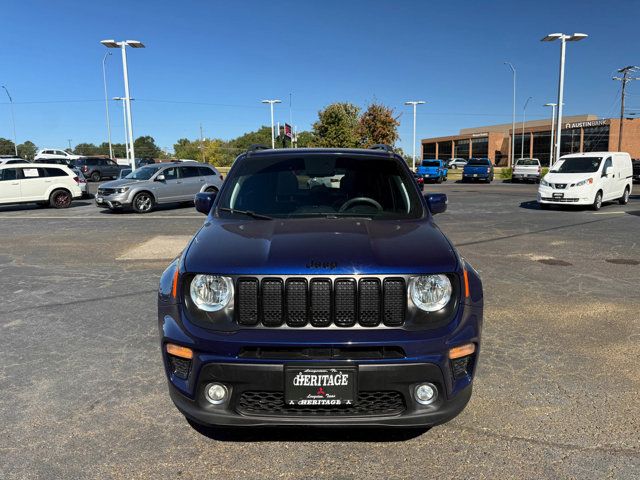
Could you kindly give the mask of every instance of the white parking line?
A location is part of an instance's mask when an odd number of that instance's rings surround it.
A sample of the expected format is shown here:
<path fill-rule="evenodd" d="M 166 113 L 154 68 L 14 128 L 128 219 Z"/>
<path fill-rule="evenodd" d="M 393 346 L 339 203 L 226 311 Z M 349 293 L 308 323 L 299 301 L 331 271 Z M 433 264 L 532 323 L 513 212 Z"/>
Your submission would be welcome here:
<path fill-rule="evenodd" d="M 624 214 L 627 212 L 623 211 L 614 211 L 612 212 L 596 212 L 592 214 L 597 215 L 607 215 L 620 214 Z"/>

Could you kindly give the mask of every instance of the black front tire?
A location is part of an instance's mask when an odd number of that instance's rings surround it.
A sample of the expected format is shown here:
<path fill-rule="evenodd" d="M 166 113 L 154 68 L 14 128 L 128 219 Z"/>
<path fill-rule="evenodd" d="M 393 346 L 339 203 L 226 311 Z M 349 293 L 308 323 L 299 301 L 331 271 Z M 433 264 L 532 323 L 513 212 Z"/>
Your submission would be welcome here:
<path fill-rule="evenodd" d="M 90 175 L 90 180 L 93 182 L 99 182 L 101 179 L 101 175 L 99 172 L 95 171 Z"/>
<path fill-rule="evenodd" d="M 598 191 L 595 196 L 594 201 L 592 205 L 592 210 L 596 211 L 600 210 L 602 206 L 602 195 L 603 197 L 602 191 Z"/>
<path fill-rule="evenodd" d="M 150 212 L 153 208 L 154 204 L 154 200 L 151 194 L 145 192 L 141 192 L 136 194 L 132 202 L 132 207 L 135 212 L 141 214 Z"/>
<path fill-rule="evenodd" d="M 620 197 L 618 201 L 620 205 L 625 205 L 628 203 L 630 194 L 630 190 L 629 187 L 626 187 L 624 193 L 622 197 Z"/>
<path fill-rule="evenodd" d="M 73 197 L 69 191 L 63 189 L 59 189 L 54 191 L 50 196 L 49 201 L 50 206 L 54 208 L 59 209 L 67 208 L 71 205 Z"/>

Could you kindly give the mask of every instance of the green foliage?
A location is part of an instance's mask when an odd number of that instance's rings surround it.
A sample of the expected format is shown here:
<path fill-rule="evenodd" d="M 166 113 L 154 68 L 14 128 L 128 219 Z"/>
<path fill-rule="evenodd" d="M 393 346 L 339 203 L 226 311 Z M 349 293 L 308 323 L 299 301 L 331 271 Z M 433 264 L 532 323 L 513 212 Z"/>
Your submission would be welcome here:
<path fill-rule="evenodd" d="M 393 116 L 393 109 L 378 103 L 372 103 L 362 115 L 359 121 L 358 131 L 360 138 L 360 147 L 368 148 L 376 144 L 385 144 L 393 146 L 399 137 L 397 130 L 399 123 L 398 118 Z"/>
<path fill-rule="evenodd" d="M 74 153 L 78 155 L 89 156 L 93 156 L 99 154 L 97 146 L 91 143 L 80 143 L 75 146 Z"/>
<path fill-rule="evenodd" d="M 305 148 L 309 147 L 313 145 L 315 139 L 313 133 L 311 132 L 306 131 L 302 131 L 297 134 L 297 147 L 300 148 Z"/>
<path fill-rule="evenodd" d="M 18 155 L 22 158 L 28 160 L 33 160 L 37 151 L 36 145 L 32 142 L 27 140 L 23 143 L 18 145 Z"/>
<path fill-rule="evenodd" d="M 318 113 L 318 121 L 313 124 L 313 133 L 314 137 L 313 146 L 322 147 L 345 148 L 353 148 L 358 147 L 360 143 L 360 139 L 358 129 L 360 108 L 350 103 L 335 103 L 330 105 Z"/>
<path fill-rule="evenodd" d="M 15 154 L 14 144 L 13 141 L 9 140 L 5 138 L 0 138 L 0 155 L 11 155 Z"/>
<path fill-rule="evenodd" d="M 134 152 L 136 157 L 147 157 L 154 158 L 158 157 L 161 153 L 161 149 L 156 145 L 153 137 L 149 136 L 142 136 L 134 139 Z"/>
<path fill-rule="evenodd" d="M 500 178 L 503 179 L 511 179 L 513 170 L 510 166 L 509 168 L 504 167 L 500 169 L 499 174 Z"/>

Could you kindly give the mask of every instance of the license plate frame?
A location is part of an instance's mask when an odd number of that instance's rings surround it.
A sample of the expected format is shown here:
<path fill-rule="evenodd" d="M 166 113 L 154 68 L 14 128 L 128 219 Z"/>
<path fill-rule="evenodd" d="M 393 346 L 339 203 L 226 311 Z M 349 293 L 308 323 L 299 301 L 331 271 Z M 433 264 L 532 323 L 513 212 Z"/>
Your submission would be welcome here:
<path fill-rule="evenodd" d="M 564 198 L 564 193 L 553 193 L 552 196 L 552 198 L 556 199 L 560 199 Z"/>
<path fill-rule="evenodd" d="M 289 406 L 312 407 L 345 406 L 355 405 L 357 399 L 358 367 L 352 366 L 285 366 L 284 373 L 284 390 L 285 404 Z"/>

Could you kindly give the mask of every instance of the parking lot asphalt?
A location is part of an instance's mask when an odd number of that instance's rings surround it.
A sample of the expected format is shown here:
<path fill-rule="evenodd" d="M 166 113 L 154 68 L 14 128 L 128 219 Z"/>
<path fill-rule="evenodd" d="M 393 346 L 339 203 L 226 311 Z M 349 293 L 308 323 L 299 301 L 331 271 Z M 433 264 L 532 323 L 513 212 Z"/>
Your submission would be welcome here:
<path fill-rule="evenodd" d="M 449 194 L 449 210 L 436 218 L 438 224 L 483 277 L 486 303 L 481 357 L 472 400 L 464 412 L 449 423 L 424 431 L 330 429 L 194 430 L 169 400 L 159 351 L 155 295 L 160 272 L 205 219 L 191 207 L 167 208 L 150 214 L 112 213 L 97 209 L 91 200 L 75 202 L 73 208 L 58 210 L 22 206 L 0 207 L 0 349 L 3 361 L 0 367 L 0 478 L 337 478 L 595 478 L 640 479 L 640 290 L 640 195 L 634 195 L 628 205 L 606 204 L 599 213 L 584 209 L 539 210 L 535 203 L 536 186 L 495 183 L 491 185 L 448 183 L 425 188 Z M 145 242 L 157 254 L 144 256 L 139 247 Z"/>

